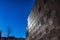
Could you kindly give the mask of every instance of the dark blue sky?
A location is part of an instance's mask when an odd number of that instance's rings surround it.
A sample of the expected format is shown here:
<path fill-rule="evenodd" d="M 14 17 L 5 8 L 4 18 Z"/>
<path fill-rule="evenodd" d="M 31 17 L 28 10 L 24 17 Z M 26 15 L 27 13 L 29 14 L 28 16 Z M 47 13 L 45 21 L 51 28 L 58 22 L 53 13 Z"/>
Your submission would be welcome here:
<path fill-rule="evenodd" d="M 27 18 L 34 4 L 34 0 L 0 0 L 0 29 L 2 32 L 2 36 L 5 37 L 7 36 L 7 27 L 9 26 L 11 29 L 11 34 L 9 35 L 14 36 L 16 36 L 14 37 L 21 38 L 19 37 L 25 38 L 26 36 L 25 32 L 26 33 L 27 22 Z"/>

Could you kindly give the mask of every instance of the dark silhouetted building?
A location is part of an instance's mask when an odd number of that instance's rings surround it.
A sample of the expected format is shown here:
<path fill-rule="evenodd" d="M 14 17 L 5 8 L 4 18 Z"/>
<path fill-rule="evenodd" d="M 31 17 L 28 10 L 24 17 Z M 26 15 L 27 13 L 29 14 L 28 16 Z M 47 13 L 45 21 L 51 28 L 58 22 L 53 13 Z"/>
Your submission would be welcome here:
<path fill-rule="evenodd" d="M 1 37 L 1 40 L 7 40 L 7 38 L 5 37 Z"/>
<path fill-rule="evenodd" d="M 15 40 L 15 37 L 11 36 L 6 38 L 9 40 Z"/>
<path fill-rule="evenodd" d="M 0 40 L 1 40 L 1 30 L 0 32 Z"/>
<path fill-rule="evenodd" d="M 25 40 L 25 38 L 15 38 L 15 40 Z"/>
<path fill-rule="evenodd" d="M 0 38 L 1 36 L 1 30 L 0 32 Z"/>

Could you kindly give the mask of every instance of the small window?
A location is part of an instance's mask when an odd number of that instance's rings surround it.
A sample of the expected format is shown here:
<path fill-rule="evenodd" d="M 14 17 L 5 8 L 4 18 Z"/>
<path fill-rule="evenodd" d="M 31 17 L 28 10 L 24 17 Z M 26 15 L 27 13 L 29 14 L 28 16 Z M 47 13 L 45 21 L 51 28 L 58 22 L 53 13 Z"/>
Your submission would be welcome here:
<path fill-rule="evenodd" d="M 40 12 L 41 10 L 41 5 L 40 3 L 38 11 Z"/>
<path fill-rule="evenodd" d="M 43 40 L 43 38 L 39 39 L 42 40 Z"/>
<path fill-rule="evenodd" d="M 37 36 L 34 37 L 37 38 Z"/>
<path fill-rule="evenodd" d="M 39 22 L 38 20 L 38 24 L 39 26 Z"/>
<path fill-rule="evenodd" d="M 47 1 L 47 0 L 43 0 L 44 2 L 45 5 Z"/>
<path fill-rule="evenodd" d="M 40 32 L 39 34 L 41 37 L 42 33 L 42 32 Z"/>
<path fill-rule="evenodd" d="M 46 30 L 47 34 L 49 32 L 48 28 L 47 26 Z"/>
<path fill-rule="evenodd" d="M 44 23 L 44 21 L 42 17 L 41 19 L 41 25 L 45 24 Z"/>
<path fill-rule="evenodd" d="M 51 17 L 51 13 L 49 12 L 51 12 L 50 10 L 47 14 L 47 19 Z"/>
<path fill-rule="evenodd" d="M 41 7 L 39 7 L 38 11 L 39 9 L 39 13 L 41 11 Z"/>

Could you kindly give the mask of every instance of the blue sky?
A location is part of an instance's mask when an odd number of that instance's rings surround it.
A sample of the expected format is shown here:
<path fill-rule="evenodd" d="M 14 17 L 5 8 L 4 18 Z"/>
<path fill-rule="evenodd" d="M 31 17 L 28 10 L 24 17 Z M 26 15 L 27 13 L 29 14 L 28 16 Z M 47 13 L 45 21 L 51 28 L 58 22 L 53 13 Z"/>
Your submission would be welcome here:
<path fill-rule="evenodd" d="M 27 21 L 28 16 L 34 4 L 34 0 L 0 0 L 0 29 L 2 32 L 2 36 L 5 37 L 7 36 L 7 27 L 9 26 L 11 28 L 11 32 L 10 36 L 15 36 L 17 38 L 22 38 L 20 37 L 25 38 L 26 36 L 26 34 L 24 33 L 26 33 Z"/>

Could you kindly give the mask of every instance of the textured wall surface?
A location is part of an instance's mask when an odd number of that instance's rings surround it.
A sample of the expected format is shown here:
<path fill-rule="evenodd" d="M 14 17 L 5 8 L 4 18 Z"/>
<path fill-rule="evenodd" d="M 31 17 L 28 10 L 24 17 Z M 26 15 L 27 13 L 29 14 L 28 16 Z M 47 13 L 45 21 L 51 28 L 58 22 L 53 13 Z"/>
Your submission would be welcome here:
<path fill-rule="evenodd" d="M 60 29 L 60 0 L 36 0 L 36 2 L 28 18 L 28 20 L 29 24 L 27 29 L 29 30 L 29 36 L 25 39 L 28 40 L 60 40 L 60 31 L 59 33 Z"/>

